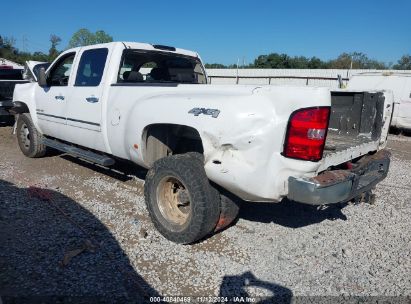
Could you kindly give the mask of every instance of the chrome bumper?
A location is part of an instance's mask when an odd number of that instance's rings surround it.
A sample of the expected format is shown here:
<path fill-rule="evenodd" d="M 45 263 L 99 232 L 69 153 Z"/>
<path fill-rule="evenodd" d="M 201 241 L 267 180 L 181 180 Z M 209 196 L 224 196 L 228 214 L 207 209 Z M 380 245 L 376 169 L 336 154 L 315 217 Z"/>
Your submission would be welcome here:
<path fill-rule="evenodd" d="M 351 170 L 340 170 L 326 171 L 313 178 L 298 178 L 290 177 L 288 181 L 289 183 L 289 194 L 286 196 L 291 200 L 307 204 L 316 205 L 323 205 L 349 201 L 363 193 L 372 189 L 375 185 L 386 177 L 389 169 L 390 159 L 390 151 L 382 150 L 372 155 L 366 155 L 359 160 Z"/>

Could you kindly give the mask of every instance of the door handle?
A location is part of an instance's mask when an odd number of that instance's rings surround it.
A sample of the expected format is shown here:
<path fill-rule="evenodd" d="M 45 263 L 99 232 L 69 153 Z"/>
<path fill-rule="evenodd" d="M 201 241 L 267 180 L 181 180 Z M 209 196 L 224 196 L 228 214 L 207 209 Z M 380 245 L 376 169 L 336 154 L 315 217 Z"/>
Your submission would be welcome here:
<path fill-rule="evenodd" d="M 56 98 L 54 99 L 64 101 L 65 97 L 61 95 L 58 95 L 54 97 Z"/>
<path fill-rule="evenodd" d="M 99 100 L 99 98 L 95 97 L 87 97 L 86 100 L 87 102 L 92 103 L 97 103 Z"/>

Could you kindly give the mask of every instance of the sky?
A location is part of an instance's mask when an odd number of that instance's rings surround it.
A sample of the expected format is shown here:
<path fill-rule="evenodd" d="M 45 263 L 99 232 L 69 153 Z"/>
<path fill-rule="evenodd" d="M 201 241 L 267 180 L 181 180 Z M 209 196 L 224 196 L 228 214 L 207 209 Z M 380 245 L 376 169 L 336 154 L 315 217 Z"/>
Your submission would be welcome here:
<path fill-rule="evenodd" d="M 20 50 L 48 52 L 50 34 L 56 34 L 63 39 L 58 49 L 65 49 L 73 33 L 82 27 L 92 31 L 103 30 L 112 36 L 115 41 L 134 41 L 168 45 L 197 51 L 205 62 L 229 64 L 240 62 L 251 63 L 258 55 L 276 52 L 296 56 L 318 57 L 324 60 L 335 58 L 343 52 L 359 51 L 365 53 L 371 58 L 386 62 L 396 62 L 403 54 L 411 54 L 411 0 L 354 0 L 335 1 L 315 0 L 307 1 L 288 0 L 284 1 L 264 0 L 220 0 L 196 1 L 180 0 L 132 1 L 126 0 L 108 1 L 104 0 L 96 1 L 75 0 L 65 1 L 4 1 L 1 5 L 0 36 L 13 36 L 16 40 L 16 45 Z"/>

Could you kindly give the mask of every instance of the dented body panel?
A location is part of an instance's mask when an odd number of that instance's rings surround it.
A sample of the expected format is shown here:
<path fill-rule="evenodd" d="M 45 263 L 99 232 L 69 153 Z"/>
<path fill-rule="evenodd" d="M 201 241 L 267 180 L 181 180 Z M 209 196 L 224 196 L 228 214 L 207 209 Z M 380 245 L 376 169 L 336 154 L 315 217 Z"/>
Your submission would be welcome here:
<path fill-rule="evenodd" d="M 292 113 L 301 108 L 332 106 L 332 96 L 328 88 L 276 86 L 180 84 L 134 85 L 117 83 L 117 77 L 120 62 L 124 48 L 152 49 L 151 45 L 127 43 L 110 43 L 87 47 L 87 49 L 106 47 L 109 51 L 101 87 L 102 92 L 99 102 L 95 104 L 101 112 L 99 127 L 92 130 L 80 127 L 75 128 L 52 122 L 57 134 L 57 138 L 120 158 L 129 160 L 143 167 L 150 167 L 150 156 L 147 150 L 147 131 L 152 125 L 163 124 L 189 127 L 197 131 L 200 137 L 205 161 L 204 168 L 209 179 L 245 200 L 278 202 L 289 194 L 289 184 L 290 176 L 297 179 L 312 178 L 332 166 L 336 166 L 352 159 L 383 148 L 386 140 L 386 124 L 389 124 L 390 110 L 386 106 L 391 102 L 389 94 L 381 93 L 385 99 L 383 113 L 384 127 L 378 137 L 369 142 L 333 153 L 325 154 L 322 160 L 315 162 L 287 158 L 282 155 L 288 122 Z M 48 108 L 39 109 L 36 97 L 37 83 L 18 86 L 15 92 L 13 100 L 26 103 L 37 128 L 46 135 L 38 119 Z M 74 66 L 68 85 L 69 92 L 76 90 L 74 83 L 75 73 L 79 59 L 75 57 Z M 181 54 L 199 57 L 196 53 L 177 49 Z M 90 105 L 84 103 L 84 107 L 80 104 L 78 111 L 88 111 Z M 73 49 L 80 54 L 83 49 Z"/>

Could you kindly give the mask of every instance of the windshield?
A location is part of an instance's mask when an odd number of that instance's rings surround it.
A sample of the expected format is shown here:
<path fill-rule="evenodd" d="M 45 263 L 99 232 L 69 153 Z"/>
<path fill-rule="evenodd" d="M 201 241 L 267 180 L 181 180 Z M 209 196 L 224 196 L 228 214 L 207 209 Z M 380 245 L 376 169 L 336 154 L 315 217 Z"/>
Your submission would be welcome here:
<path fill-rule="evenodd" d="M 118 76 L 118 83 L 173 83 L 196 84 L 204 84 L 207 82 L 203 67 L 199 59 L 192 57 L 171 53 L 153 51 L 133 50 L 125 50 L 123 56 Z"/>

